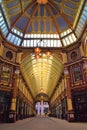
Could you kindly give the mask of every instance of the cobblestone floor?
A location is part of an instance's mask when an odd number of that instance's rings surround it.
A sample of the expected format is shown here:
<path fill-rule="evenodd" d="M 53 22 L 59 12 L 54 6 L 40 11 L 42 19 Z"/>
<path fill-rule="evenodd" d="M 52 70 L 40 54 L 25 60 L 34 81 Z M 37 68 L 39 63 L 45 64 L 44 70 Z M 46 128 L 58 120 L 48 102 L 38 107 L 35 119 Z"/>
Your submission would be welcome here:
<path fill-rule="evenodd" d="M 87 130 L 87 123 L 80 123 L 82 122 L 78 123 L 70 123 L 65 120 L 57 119 L 58 118 L 43 117 L 37 117 L 33 118 L 27 118 L 29 119 L 20 120 L 15 123 L 1 123 L 0 126 L 0 130 Z"/>

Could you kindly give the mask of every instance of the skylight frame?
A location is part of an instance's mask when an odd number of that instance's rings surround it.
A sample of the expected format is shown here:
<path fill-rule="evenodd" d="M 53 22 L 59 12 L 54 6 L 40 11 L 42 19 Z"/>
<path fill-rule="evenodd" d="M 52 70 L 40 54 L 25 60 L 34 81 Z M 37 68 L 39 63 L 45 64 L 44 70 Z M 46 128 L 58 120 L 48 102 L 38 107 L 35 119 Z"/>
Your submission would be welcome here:
<path fill-rule="evenodd" d="M 62 43 L 60 42 L 63 42 L 64 47 L 69 46 L 69 45 L 74 43 L 77 40 L 76 35 L 77 35 L 78 39 L 80 37 L 83 30 L 83 26 L 84 26 L 87 20 L 86 16 L 87 12 L 87 2 L 86 2 L 83 10 L 78 23 L 75 31 L 76 34 L 73 33 L 72 34 L 72 30 L 71 29 L 67 29 L 67 30 L 61 33 L 60 34 L 60 39 L 58 34 L 25 34 L 23 41 L 24 39 L 23 43 L 22 41 L 23 35 L 24 34 L 15 28 L 12 28 L 11 32 L 8 31 L 8 26 L 10 30 L 10 24 L 6 15 L 5 8 L 4 10 L 4 5 L 2 4 L 2 0 L 0 0 L 0 1 L 2 8 L 3 11 L 5 16 L 2 15 L 2 11 L 0 9 L 0 27 L 4 36 L 5 36 L 8 34 L 6 33 L 10 33 L 8 35 L 7 37 L 8 41 L 18 46 L 21 46 L 19 45 L 26 47 L 33 47 L 37 46 L 37 37 L 40 40 L 42 38 L 44 42 L 45 39 L 46 44 L 43 44 L 42 42 L 41 47 L 60 47 L 58 48 L 62 47 Z M 5 19 L 4 21 L 4 16 L 5 18 Z M 8 22 L 5 22 L 6 21 Z M 21 43 L 22 42 L 22 45 Z"/>

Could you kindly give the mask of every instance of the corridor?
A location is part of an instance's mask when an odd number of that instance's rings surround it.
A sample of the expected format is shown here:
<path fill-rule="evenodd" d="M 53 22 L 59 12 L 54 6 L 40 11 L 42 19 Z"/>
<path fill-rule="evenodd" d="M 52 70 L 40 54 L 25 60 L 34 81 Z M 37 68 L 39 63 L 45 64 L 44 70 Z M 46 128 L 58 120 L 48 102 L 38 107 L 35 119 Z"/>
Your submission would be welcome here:
<path fill-rule="evenodd" d="M 0 126 L 0 130 L 84 130 L 82 129 L 87 130 L 87 123 L 80 123 L 82 122 L 78 123 L 70 123 L 65 120 L 57 119 L 58 118 L 43 117 L 36 117 L 34 118 L 29 118 L 22 120 L 20 120 L 15 123 L 3 123 L 5 124 L 1 123 Z"/>

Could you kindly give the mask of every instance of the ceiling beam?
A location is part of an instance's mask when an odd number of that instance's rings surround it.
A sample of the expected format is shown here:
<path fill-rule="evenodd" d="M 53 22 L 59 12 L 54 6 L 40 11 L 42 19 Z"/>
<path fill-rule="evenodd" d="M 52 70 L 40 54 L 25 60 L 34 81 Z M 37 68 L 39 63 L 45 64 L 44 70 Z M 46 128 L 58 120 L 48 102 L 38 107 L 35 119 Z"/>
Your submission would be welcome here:
<path fill-rule="evenodd" d="M 49 0 L 48 4 L 58 12 L 66 22 L 71 29 L 72 30 L 73 30 L 72 25 L 69 23 L 71 23 L 66 17 L 64 13 L 59 10 L 53 2 L 49 2 L 51 1 Z"/>
<path fill-rule="evenodd" d="M 35 7 L 31 14 L 31 15 L 27 23 L 23 33 L 23 37 L 21 42 L 20 45 L 21 46 L 24 39 L 24 37 L 27 31 L 30 26 L 32 19 L 32 18 L 36 12 L 38 8 L 38 5 L 35 5 Z"/>
<path fill-rule="evenodd" d="M 57 23 L 52 11 L 51 10 L 48 4 L 44 5 L 46 6 L 46 8 L 51 16 L 53 20 L 53 22 L 55 26 L 58 33 L 60 40 L 61 38 L 60 33 L 60 29 Z M 64 46 L 62 40 L 61 41 L 62 46 Z"/>
<path fill-rule="evenodd" d="M 22 5 L 22 0 L 19 0 L 20 4 L 21 12 L 22 14 L 24 12 L 23 3 Z"/>
<path fill-rule="evenodd" d="M 55 9 L 62 17 L 64 19 L 68 26 L 72 31 L 76 37 L 77 39 L 77 37 L 72 25 L 70 24 L 71 22 L 66 18 L 65 14 L 58 9 L 56 5 L 57 4 L 55 4 L 49 0 L 48 3 L 51 7 Z"/>
<path fill-rule="evenodd" d="M 24 12 L 19 15 L 14 21 L 11 25 L 11 26 L 8 33 L 7 32 L 6 38 L 8 36 L 12 29 L 15 25 L 26 12 L 31 8 L 33 7 L 31 6 L 33 6 L 37 3 L 36 0 L 32 1 L 29 5 L 24 11 Z"/>

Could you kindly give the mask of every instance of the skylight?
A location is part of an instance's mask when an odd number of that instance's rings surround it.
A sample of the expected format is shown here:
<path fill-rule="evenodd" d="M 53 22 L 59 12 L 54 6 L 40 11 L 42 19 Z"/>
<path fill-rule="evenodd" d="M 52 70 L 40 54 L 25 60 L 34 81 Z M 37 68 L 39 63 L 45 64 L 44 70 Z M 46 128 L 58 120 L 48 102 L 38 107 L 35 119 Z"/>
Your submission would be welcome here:
<path fill-rule="evenodd" d="M 5 13 L 4 3 L 3 5 L 2 0 L 0 0 L 1 5 L 0 12 L 0 29 L 2 32 L 4 37 L 10 42 L 18 46 L 29 47 L 33 47 L 37 46 L 37 42 L 38 44 L 38 41 L 42 40 L 42 41 L 38 46 L 42 47 L 59 47 L 57 48 L 64 47 L 69 46 L 69 45 L 74 43 L 75 41 L 76 43 L 77 37 L 78 39 L 81 35 L 87 20 L 87 2 L 85 2 L 85 5 L 82 12 L 81 16 L 79 18 L 78 24 L 76 24 L 75 30 L 70 28 L 70 25 L 66 24 L 68 25 L 68 28 L 63 31 L 58 32 L 60 29 L 56 23 L 57 28 L 57 32 L 49 33 L 45 32 L 47 33 L 42 33 L 41 30 L 37 33 L 33 32 L 34 26 L 36 25 L 32 24 L 31 25 L 31 33 L 26 33 L 26 30 L 24 34 L 24 30 L 22 31 L 19 29 L 15 27 L 15 26 L 10 25 L 9 19 L 8 19 L 6 11 Z M 55 24 L 54 24 L 50 22 L 49 29 L 55 28 Z M 48 21 L 45 22 L 47 22 L 51 20 L 53 20 L 49 18 L 51 17 L 48 17 Z M 45 31 L 46 31 L 47 24 L 46 26 L 44 23 Z M 56 21 L 57 18 L 58 20 L 58 16 L 57 16 L 54 21 Z M 38 22 L 37 19 L 34 20 L 37 22 Z M 82 3 L 81 1 L 81 6 L 82 5 L 83 1 Z M 82 6 L 80 7 L 80 11 L 81 9 Z M 44 11 L 46 11 L 45 8 Z M 61 21 L 60 25 L 62 23 Z M 13 24 L 15 25 L 17 23 Z M 37 30 L 39 28 L 38 26 Z M 65 22 L 67 23 L 66 20 Z M 36 18 L 36 16 L 34 17 Z M 25 23 L 24 24 L 25 26 Z M 51 27 L 52 26 L 54 27 Z"/>

